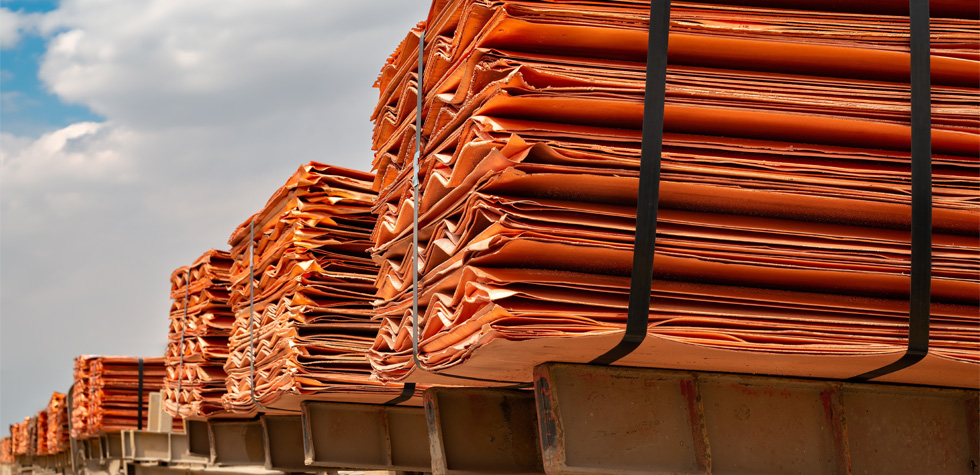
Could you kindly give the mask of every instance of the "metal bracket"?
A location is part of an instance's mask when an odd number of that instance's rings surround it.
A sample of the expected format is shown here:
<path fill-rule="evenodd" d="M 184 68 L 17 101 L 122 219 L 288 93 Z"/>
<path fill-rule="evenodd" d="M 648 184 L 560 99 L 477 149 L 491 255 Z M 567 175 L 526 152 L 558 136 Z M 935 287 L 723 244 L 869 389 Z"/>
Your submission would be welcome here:
<path fill-rule="evenodd" d="M 598 473 L 607 474 L 663 473 L 682 474 L 740 473 L 953 473 L 976 474 L 980 456 L 975 434 L 978 416 L 978 391 L 861 383 L 850 383 L 761 376 L 547 363 L 535 369 L 535 389 L 545 465 L 548 474 Z"/>
<path fill-rule="evenodd" d="M 210 463 L 221 466 L 253 466 L 264 467 L 266 463 L 265 456 L 265 444 L 262 427 L 260 421 L 217 420 L 208 422 L 208 428 L 210 444 Z"/>
<path fill-rule="evenodd" d="M 430 472 L 429 441 L 424 409 L 416 407 L 334 403 L 308 401 L 301 404 L 302 416 L 303 442 L 306 465 L 317 467 L 334 467 L 355 469 Z"/>
<path fill-rule="evenodd" d="M 429 388 L 422 394 L 428 427 L 433 474 L 496 473 L 543 473 L 542 461 L 533 393 L 529 391 L 479 388 Z"/>
<path fill-rule="evenodd" d="M 265 415 L 260 418 L 265 442 L 265 469 L 280 470 L 286 472 L 315 472 L 314 468 L 305 466 L 305 459 L 302 422 L 300 416 L 282 415 Z"/>

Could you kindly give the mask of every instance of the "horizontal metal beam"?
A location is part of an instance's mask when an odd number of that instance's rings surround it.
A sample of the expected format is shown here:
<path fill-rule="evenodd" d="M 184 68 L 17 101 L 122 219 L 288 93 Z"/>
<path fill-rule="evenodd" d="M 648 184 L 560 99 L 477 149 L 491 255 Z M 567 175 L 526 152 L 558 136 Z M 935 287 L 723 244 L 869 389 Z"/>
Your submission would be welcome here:
<path fill-rule="evenodd" d="M 306 466 L 303 439 L 302 421 L 300 416 L 274 415 L 265 415 L 260 418 L 264 434 L 266 469 L 297 473 L 315 472 L 313 468 Z"/>
<path fill-rule="evenodd" d="M 303 444 L 305 453 L 305 462 L 308 466 L 353 469 L 429 472 L 430 468 L 428 433 L 423 408 L 411 407 L 336 403 L 308 401 L 301 404 L 302 412 Z"/>
<path fill-rule="evenodd" d="M 194 466 L 201 465 L 208 465 L 210 457 L 190 453 L 189 449 L 190 443 L 188 434 L 169 433 L 170 449 L 170 464 L 190 465 Z"/>
<path fill-rule="evenodd" d="M 259 421 L 214 420 L 208 422 L 208 427 L 211 453 L 210 460 L 212 464 L 220 466 L 252 466 L 265 467 L 265 444 L 262 427 Z"/>
<path fill-rule="evenodd" d="M 145 462 L 162 463 L 169 462 L 171 457 L 169 434 L 160 432 L 138 431 L 122 431 L 122 458 L 127 461 L 132 462 Z"/>
<path fill-rule="evenodd" d="M 433 474 L 506 473 L 512 474 L 543 473 L 533 391 L 477 388 L 429 388 L 422 395 L 428 425 Z"/>
<path fill-rule="evenodd" d="M 188 453 L 192 456 L 204 457 L 210 459 L 211 455 L 209 430 L 207 421 L 201 420 L 196 420 L 184 419 L 184 429 L 188 439 Z"/>
<path fill-rule="evenodd" d="M 861 384 L 758 376 L 548 363 L 535 369 L 535 391 L 546 472 L 550 474 L 615 474 L 670 473 L 675 474 L 754 473 L 844 474 L 911 473 L 977 474 L 980 458 L 977 440 L 978 391 L 877 384 Z"/>

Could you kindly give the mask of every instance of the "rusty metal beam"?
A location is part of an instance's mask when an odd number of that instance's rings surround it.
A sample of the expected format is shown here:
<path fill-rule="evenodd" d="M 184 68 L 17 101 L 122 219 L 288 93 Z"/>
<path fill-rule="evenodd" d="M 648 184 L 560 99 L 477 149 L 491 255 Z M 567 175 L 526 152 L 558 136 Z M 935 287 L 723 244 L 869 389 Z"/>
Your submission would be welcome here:
<path fill-rule="evenodd" d="M 476 388 L 430 388 L 424 392 L 423 398 L 428 426 L 433 474 L 508 473 L 515 474 L 543 472 L 533 392 L 529 391 Z"/>
<path fill-rule="evenodd" d="M 184 429 L 187 436 L 188 448 L 188 453 L 193 456 L 210 458 L 211 454 L 210 443 L 210 439 L 207 421 L 201 420 L 196 420 L 184 419 Z"/>
<path fill-rule="evenodd" d="M 305 451 L 305 463 L 310 466 L 352 469 L 429 472 L 430 468 L 428 432 L 423 408 L 411 407 L 334 403 L 307 401 L 302 404 L 303 447 Z"/>
<path fill-rule="evenodd" d="M 210 460 L 212 464 L 220 466 L 253 466 L 264 467 L 266 463 L 265 456 L 265 443 L 261 423 L 256 420 L 252 421 L 226 420 L 208 421 L 208 427 L 211 453 Z"/>
<path fill-rule="evenodd" d="M 742 375 L 548 363 L 535 369 L 535 390 L 545 467 L 548 474 L 622 474 L 655 473 L 694 474 L 731 473 L 870 474 L 877 473 L 916 473 L 977 474 L 980 458 L 976 435 L 978 423 L 977 391 L 863 383 L 851 383 Z"/>
<path fill-rule="evenodd" d="M 312 473 L 316 470 L 305 465 L 305 457 L 301 416 L 284 415 L 263 415 L 260 420 L 264 434 L 266 469 L 295 473 Z"/>

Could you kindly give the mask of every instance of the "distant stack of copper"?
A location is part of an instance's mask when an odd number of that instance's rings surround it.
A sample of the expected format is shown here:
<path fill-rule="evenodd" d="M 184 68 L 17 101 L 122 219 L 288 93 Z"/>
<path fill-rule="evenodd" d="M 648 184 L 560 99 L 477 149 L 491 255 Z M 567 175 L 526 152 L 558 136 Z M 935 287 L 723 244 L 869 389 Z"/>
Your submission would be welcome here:
<path fill-rule="evenodd" d="M 4 437 L 0 442 L 0 463 L 10 463 L 14 462 L 13 441 L 11 437 Z"/>
<path fill-rule="evenodd" d="M 35 424 L 33 433 L 31 434 L 33 441 L 34 454 L 39 455 L 45 455 L 49 453 L 47 439 L 48 441 L 48 418 L 47 409 L 39 411 L 34 421 Z"/>
<path fill-rule="evenodd" d="M 90 436 L 90 365 L 95 356 L 83 355 L 75 358 L 74 363 L 74 382 L 72 388 L 72 406 L 70 435 L 75 438 L 82 438 Z"/>
<path fill-rule="evenodd" d="M 224 364 L 228 355 L 228 340 L 235 317 L 229 305 L 230 272 L 233 261 L 229 253 L 212 249 L 201 256 L 192 265 L 179 268 L 171 274 L 171 303 L 169 341 L 166 354 L 165 409 L 174 416 L 206 416 L 223 409 L 221 399 L 226 390 Z"/>
<path fill-rule="evenodd" d="M 379 327 L 373 318 L 374 283 L 378 269 L 367 251 L 371 244 L 370 234 L 375 222 L 371 210 L 375 200 L 372 174 L 311 162 L 298 170 L 270 199 L 264 208 L 236 229 L 229 242 L 234 260 L 231 303 L 237 317 L 229 342 L 230 355 L 225 367 L 228 374 L 225 406 L 232 412 L 247 413 L 257 409 L 252 396 L 265 406 L 294 407 L 299 399 L 313 398 L 357 402 L 384 402 L 401 393 L 400 385 L 384 386 L 370 379 L 370 367 L 365 356 Z M 288 395 L 294 402 L 281 400 Z"/>
<path fill-rule="evenodd" d="M 27 455 L 29 448 L 29 428 L 30 418 L 25 418 L 24 422 L 11 425 L 11 431 L 13 451 L 13 455 Z"/>
<path fill-rule="evenodd" d="M 97 357 L 91 362 L 90 371 L 90 417 L 89 430 L 91 434 L 146 428 L 149 414 L 149 394 L 163 389 L 163 380 L 166 373 L 163 358 L 142 358 L 142 373 L 139 368 L 139 359 L 135 357 L 113 357 Z M 138 423 L 141 412 L 142 424 Z M 138 391 L 142 385 L 142 394 Z"/>
<path fill-rule="evenodd" d="M 47 426 L 46 430 L 47 438 L 46 445 L 48 453 L 55 454 L 69 449 L 69 440 L 68 431 L 69 419 L 67 411 L 66 395 L 55 392 L 52 396 L 45 411 L 47 414 Z"/>

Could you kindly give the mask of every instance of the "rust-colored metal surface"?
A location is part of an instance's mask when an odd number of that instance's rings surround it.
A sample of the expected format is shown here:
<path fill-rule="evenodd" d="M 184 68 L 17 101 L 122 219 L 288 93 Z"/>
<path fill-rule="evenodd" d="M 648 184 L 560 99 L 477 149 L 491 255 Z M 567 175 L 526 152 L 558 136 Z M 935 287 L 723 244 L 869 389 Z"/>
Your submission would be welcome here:
<path fill-rule="evenodd" d="M 314 467 L 341 467 L 366 470 L 383 470 L 403 472 L 429 472 L 431 467 L 429 433 L 423 408 L 415 407 L 309 401 L 302 404 L 303 445 L 305 453 L 305 464 Z"/>
<path fill-rule="evenodd" d="M 909 95 L 908 17 L 879 14 L 848 15 L 823 10 L 827 3 L 794 3 L 792 9 L 681 3 L 672 5 L 666 91 L 644 91 L 649 2 L 587 4 L 544 1 L 498 2 L 458 0 L 434 2 L 427 21 L 408 35 L 381 71 L 374 140 L 377 201 L 372 253 L 381 265 L 377 283 L 381 328 L 370 355 L 375 374 L 381 381 L 459 382 L 439 374 L 508 381 L 530 382 L 534 365 L 549 361 L 588 362 L 612 348 L 622 338 L 632 262 L 644 94 L 666 95 L 656 250 L 647 339 L 623 365 L 845 379 L 881 367 L 902 357 L 907 347 L 909 272 Z M 932 18 L 933 239 L 931 335 L 929 355 L 919 364 L 887 376 L 886 381 L 958 387 L 980 386 L 980 277 L 977 192 L 980 187 L 980 91 L 975 87 L 978 62 L 975 18 Z M 412 356 L 413 209 L 418 209 L 420 369 Z M 421 119 L 420 197 L 412 196 L 412 168 L 418 115 Z M 424 31 L 423 78 L 418 73 L 419 43 Z"/>
<path fill-rule="evenodd" d="M 165 356 L 167 373 L 165 380 L 166 400 L 164 406 L 168 413 L 180 417 L 201 417 L 224 411 L 222 397 L 226 392 L 226 376 L 224 365 L 228 356 L 228 340 L 234 320 L 234 315 L 229 304 L 230 294 L 230 274 L 233 261 L 228 252 L 211 249 L 196 259 L 192 265 L 178 268 L 171 274 L 171 308 L 167 352 Z"/>
<path fill-rule="evenodd" d="M 370 212 L 375 199 L 371 174 L 312 162 L 303 166 L 270 198 L 265 207 L 238 227 L 229 239 L 232 259 L 230 304 L 236 316 L 229 341 L 229 356 L 224 367 L 227 373 L 227 393 L 222 397 L 226 409 L 234 413 L 273 412 L 279 409 L 298 412 L 300 400 L 311 399 L 381 403 L 397 397 L 402 385 L 384 385 L 370 378 L 370 366 L 365 357 L 380 324 L 373 317 L 374 282 L 378 271 L 368 252 L 374 217 Z"/>
<path fill-rule="evenodd" d="M 533 392 L 528 391 L 478 388 L 436 388 L 427 389 L 423 395 L 429 432 L 429 439 L 433 474 L 514 473 L 543 473 L 541 450 L 538 434 Z"/>
<path fill-rule="evenodd" d="M 667 473 L 678 474 L 745 473 L 852 474 L 928 473 L 977 474 L 980 450 L 977 444 L 977 391 L 884 384 L 860 384 L 759 376 L 549 363 L 536 368 L 535 393 L 545 469 L 550 474 L 611 474 Z"/>

